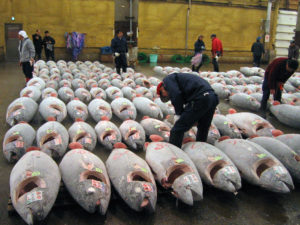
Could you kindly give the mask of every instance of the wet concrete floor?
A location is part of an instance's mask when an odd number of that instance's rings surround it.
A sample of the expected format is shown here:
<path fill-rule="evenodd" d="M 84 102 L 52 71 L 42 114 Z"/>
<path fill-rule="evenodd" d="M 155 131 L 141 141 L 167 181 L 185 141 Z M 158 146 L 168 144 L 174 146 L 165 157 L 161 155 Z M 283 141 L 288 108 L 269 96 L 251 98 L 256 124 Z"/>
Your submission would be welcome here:
<path fill-rule="evenodd" d="M 236 196 L 222 192 L 204 185 L 204 200 L 195 204 L 193 207 L 184 206 L 181 202 L 177 205 L 175 199 L 168 193 L 159 188 L 156 212 L 152 214 L 134 212 L 114 193 L 106 216 L 101 216 L 98 214 L 90 214 L 86 212 L 77 205 L 54 208 L 42 224 L 53 225 L 110 224 L 130 224 L 134 225 L 147 224 L 163 225 L 204 224 L 202 225 L 211 224 L 234 225 L 238 224 L 247 225 L 292 224 L 300 224 L 300 185 L 296 185 L 296 189 L 291 193 L 286 195 L 277 194 L 262 190 L 262 189 L 243 182 L 243 187 Z M 5 115 L 8 105 L 19 96 L 19 92 L 25 85 L 24 78 L 20 67 L 15 63 L 0 63 L 0 141 L 2 144 L 5 133 L 10 127 L 5 121 Z M 0 157 L 0 225 L 20 225 L 25 224 L 19 216 L 15 214 L 9 216 L 7 212 L 7 204 L 9 196 L 9 176 L 14 164 L 9 164 L 2 155 Z M 299 133 L 299 131 L 285 126 L 281 124 L 275 119 L 271 118 L 271 123 L 277 128 L 282 130 L 286 133 Z M 142 72 L 148 76 L 154 75 L 152 68 L 154 65 L 145 64 L 137 67 L 136 71 Z M 93 152 L 97 155 L 105 162 L 110 152 L 98 145 Z M 224 71 L 252 65 L 231 64 L 221 64 L 220 69 Z M 221 102 L 219 106 L 224 115 L 230 107 L 226 102 Z M 68 129 L 73 122 L 68 118 L 62 124 Z M 212 64 L 200 68 L 204 71 L 212 70 Z M 168 65 L 181 67 L 190 65 L 184 64 L 170 64 Z M 97 124 L 90 118 L 86 121 L 93 126 Z M 36 122 L 32 124 L 36 130 L 41 125 Z M 118 126 L 121 122 L 116 118 L 112 119 Z M 138 152 L 137 154 L 144 158 L 144 152 Z"/>

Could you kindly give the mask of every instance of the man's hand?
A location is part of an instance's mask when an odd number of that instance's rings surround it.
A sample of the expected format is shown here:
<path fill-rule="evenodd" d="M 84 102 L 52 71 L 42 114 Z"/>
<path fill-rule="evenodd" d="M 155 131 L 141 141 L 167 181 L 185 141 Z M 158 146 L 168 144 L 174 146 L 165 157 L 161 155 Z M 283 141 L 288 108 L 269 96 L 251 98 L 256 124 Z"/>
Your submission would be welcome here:
<path fill-rule="evenodd" d="M 282 82 L 278 82 L 278 86 L 279 90 L 281 90 L 282 92 L 283 88 L 284 83 Z"/>
<path fill-rule="evenodd" d="M 126 53 L 126 57 L 129 58 L 129 53 Z"/>
<path fill-rule="evenodd" d="M 19 62 L 19 66 L 21 67 L 22 66 L 22 62 L 20 60 Z"/>
<path fill-rule="evenodd" d="M 174 123 L 178 122 L 177 121 L 180 117 L 180 115 L 174 115 Z"/>
<path fill-rule="evenodd" d="M 275 89 L 271 89 L 270 92 L 273 96 L 275 93 Z"/>
<path fill-rule="evenodd" d="M 120 55 L 120 53 L 116 52 L 114 54 L 115 57 L 119 57 Z"/>
<path fill-rule="evenodd" d="M 30 64 L 32 67 L 34 63 L 34 59 L 32 57 L 30 60 Z"/>

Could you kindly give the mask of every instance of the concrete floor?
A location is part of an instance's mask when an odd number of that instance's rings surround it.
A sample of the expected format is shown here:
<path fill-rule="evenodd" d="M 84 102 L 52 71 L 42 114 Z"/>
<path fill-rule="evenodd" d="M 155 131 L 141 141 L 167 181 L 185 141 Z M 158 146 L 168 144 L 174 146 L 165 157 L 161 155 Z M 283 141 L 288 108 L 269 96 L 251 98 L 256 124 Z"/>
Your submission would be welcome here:
<path fill-rule="evenodd" d="M 204 186 L 204 200 L 191 207 L 180 204 L 176 208 L 176 201 L 173 197 L 159 189 L 156 213 L 152 215 L 135 212 L 129 209 L 127 205 L 118 197 L 113 198 L 111 202 L 106 216 L 104 217 L 97 214 L 90 215 L 78 206 L 54 208 L 42 224 L 57 225 L 106 224 L 172 224 L 219 224 L 226 225 L 241 224 L 245 225 L 250 224 L 260 225 L 277 224 L 300 224 L 300 186 L 296 187 L 296 190 L 286 196 L 265 191 L 259 188 L 243 182 L 243 188 L 236 196 L 216 190 L 210 187 Z M 0 88 L 1 92 L 0 103 L 0 120 L 2 125 L 0 128 L 0 140 L 2 144 L 5 133 L 10 127 L 6 124 L 5 119 L 6 110 L 8 106 L 15 98 L 19 97 L 19 92 L 25 85 L 24 79 L 21 70 L 16 63 L 0 63 Z M 8 216 L 7 211 L 7 203 L 9 195 L 9 176 L 13 165 L 7 163 L 3 156 L 0 156 L 0 225 L 25 224 L 18 215 Z M 104 162 L 108 158 L 109 152 L 98 145 L 94 151 Z M 280 124 L 276 119 L 272 119 L 272 124 L 287 133 L 300 132 Z M 142 72 L 149 76 L 153 75 L 152 67 L 147 64 L 138 66 L 137 71 Z M 235 64 L 221 64 L 220 69 L 224 71 L 232 69 L 238 69 L 243 65 Z M 226 103 L 222 102 L 219 106 L 224 114 L 230 106 Z M 71 124 L 71 120 L 68 119 L 63 122 L 67 129 Z M 202 67 L 203 71 L 212 69 L 212 64 Z M 87 122 L 93 126 L 96 124 L 90 118 Z M 113 120 L 116 124 L 121 124 L 115 117 Z M 144 158 L 144 153 L 139 151 L 138 155 Z M 32 124 L 37 129 L 41 124 Z M 187 65 L 175 65 L 182 67 Z"/>

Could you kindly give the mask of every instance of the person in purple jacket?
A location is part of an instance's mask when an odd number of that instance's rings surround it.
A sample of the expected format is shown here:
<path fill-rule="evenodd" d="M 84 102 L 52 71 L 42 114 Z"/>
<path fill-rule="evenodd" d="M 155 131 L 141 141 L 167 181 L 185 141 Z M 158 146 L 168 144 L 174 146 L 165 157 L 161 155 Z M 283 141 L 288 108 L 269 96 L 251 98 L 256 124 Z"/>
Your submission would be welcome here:
<path fill-rule="evenodd" d="M 176 115 L 180 116 L 176 122 L 170 133 L 170 143 L 180 148 L 182 144 L 184 133 L 190 129 L 197 122 L 198 133 L 197 131 L 196 141 L 206 142 L 208 133 L 215 110 L 219 102 L 218 97 L 208 82 L 200 77 L 192 74 L 184 73 L 173 73 L 164 78 L 162 82 L 157 87 L 157 93 L 163 102 L 171 101 L 175 109 Z"/>

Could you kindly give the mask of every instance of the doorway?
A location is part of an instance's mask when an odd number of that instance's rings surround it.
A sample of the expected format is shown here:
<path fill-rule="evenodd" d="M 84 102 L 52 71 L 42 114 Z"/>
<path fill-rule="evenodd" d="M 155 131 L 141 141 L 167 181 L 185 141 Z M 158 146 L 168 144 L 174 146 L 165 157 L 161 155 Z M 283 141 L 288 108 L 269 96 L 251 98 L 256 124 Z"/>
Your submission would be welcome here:
<path fill-rule="evenodd" d="M 19 59 L 18 45 L 19 45 L 18 33 L 21 29 L 22 31 L 22 24 L 5 24 L 5 32 L 6 50 L 6 61 L 18 61 Z"/>

